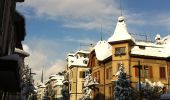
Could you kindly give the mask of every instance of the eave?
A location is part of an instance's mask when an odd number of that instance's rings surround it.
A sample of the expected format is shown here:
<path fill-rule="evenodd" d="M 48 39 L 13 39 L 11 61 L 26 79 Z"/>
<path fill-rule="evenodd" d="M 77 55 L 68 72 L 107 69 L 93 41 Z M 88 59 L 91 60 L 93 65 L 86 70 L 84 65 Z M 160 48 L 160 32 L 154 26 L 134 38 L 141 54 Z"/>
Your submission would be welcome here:
<path fill-rule="evenodd" d="M 168 58 L 162 57 L 151 56 L 141 55 L 134 54 L 130 54 L 131 57 L 140 58 L 148 59 L 161 60 L 168 60 Z"/>

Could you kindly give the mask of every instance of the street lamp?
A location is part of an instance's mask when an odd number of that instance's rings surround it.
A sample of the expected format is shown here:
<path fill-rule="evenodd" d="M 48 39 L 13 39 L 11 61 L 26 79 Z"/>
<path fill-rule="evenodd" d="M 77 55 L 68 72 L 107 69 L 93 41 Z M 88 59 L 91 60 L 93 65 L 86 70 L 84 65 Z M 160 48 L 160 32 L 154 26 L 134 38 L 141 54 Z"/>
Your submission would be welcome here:
<path fill-rule="evenodd" d="M 138 74 L 139 78 L 139 96 L 140 98 L 141 86 L 141 79 L 140 81 L 141 77 L 140 70 L 142 67 L 142 65 L 140 65 L 140 60 L 138 61 L 138 65 L 132 66 L 139 69 L 138 70 L 139 76 Z"/>

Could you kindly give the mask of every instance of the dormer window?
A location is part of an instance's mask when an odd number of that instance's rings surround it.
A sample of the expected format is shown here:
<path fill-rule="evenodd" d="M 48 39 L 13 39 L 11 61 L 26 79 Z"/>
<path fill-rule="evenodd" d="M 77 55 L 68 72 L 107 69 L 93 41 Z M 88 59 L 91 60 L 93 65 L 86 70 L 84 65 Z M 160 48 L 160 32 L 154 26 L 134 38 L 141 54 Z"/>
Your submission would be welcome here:
<path fill-rule="evenodd" d="M 78 55 L 76 57 L 78 60 Z"/>
<path fill-rule="evenodd" d="M 84 60 L 83 63 L 86 64 L 89 62 L 86 60 Z"/>
<path fill-rule="evenodd" d="M 125 55 L 126 54 L 125 51 L 125 47 L 117 47 L 119 48 L 115 48 L 115 56 Z"/>
<path fill-rule="evenodd" d="M 145 46 L 139 46 L 140 49 L 145 49 Z"/>

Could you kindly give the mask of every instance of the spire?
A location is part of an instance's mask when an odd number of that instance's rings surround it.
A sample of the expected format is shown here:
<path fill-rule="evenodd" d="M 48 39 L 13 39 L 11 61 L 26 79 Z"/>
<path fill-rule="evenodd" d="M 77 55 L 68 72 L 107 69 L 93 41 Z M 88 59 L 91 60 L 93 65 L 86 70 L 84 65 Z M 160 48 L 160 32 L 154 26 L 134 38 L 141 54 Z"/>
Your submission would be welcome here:
<path fill-rule="evenodd" d="M 120 16 L 118 19 L 118 20 L 114 33 L 108 40 L 109 44 L 110 43 L 121 41 L 130 40 L 134 41 L 134 40 L 129 33 L 126 26 L 125 20 L 123 16 Z"/>
<path fill-rule="evenodd" d="M 101 26 L 101 42 L 103 40 L 102 33 L 102 23 Z"/>
<path fill-rule="evenodd" d="M 120 1 L 120 5 L 121 15 L 122 17 L 123 11 L 122 4 L 121 0 Z"/>
<path fill-rule="evenodd" d="M 43 84 L 43 68 L 42 70 L 41 81 Z"/>

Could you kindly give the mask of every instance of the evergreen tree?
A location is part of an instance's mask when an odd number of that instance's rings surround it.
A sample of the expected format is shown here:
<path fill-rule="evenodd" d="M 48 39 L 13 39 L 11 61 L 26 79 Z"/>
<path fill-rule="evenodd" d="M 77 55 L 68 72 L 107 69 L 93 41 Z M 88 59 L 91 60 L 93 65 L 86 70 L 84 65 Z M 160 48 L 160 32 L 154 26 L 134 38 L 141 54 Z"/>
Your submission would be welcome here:
<path fill-rule="evenodd" d="M 116 82 L 116 85 L 114 95 L 115 100 L 131 100 L 131 96 L 130 98 L 131 94 L 131 90 L 132 90 L 130 86 L 130 81 L 129 81 L 127 76 L 125 72 L 124 73 L 124 68 L 122 63 L 119 68 L 119 70 L 116 75 L 118 76 L 118 78 Z"/>

